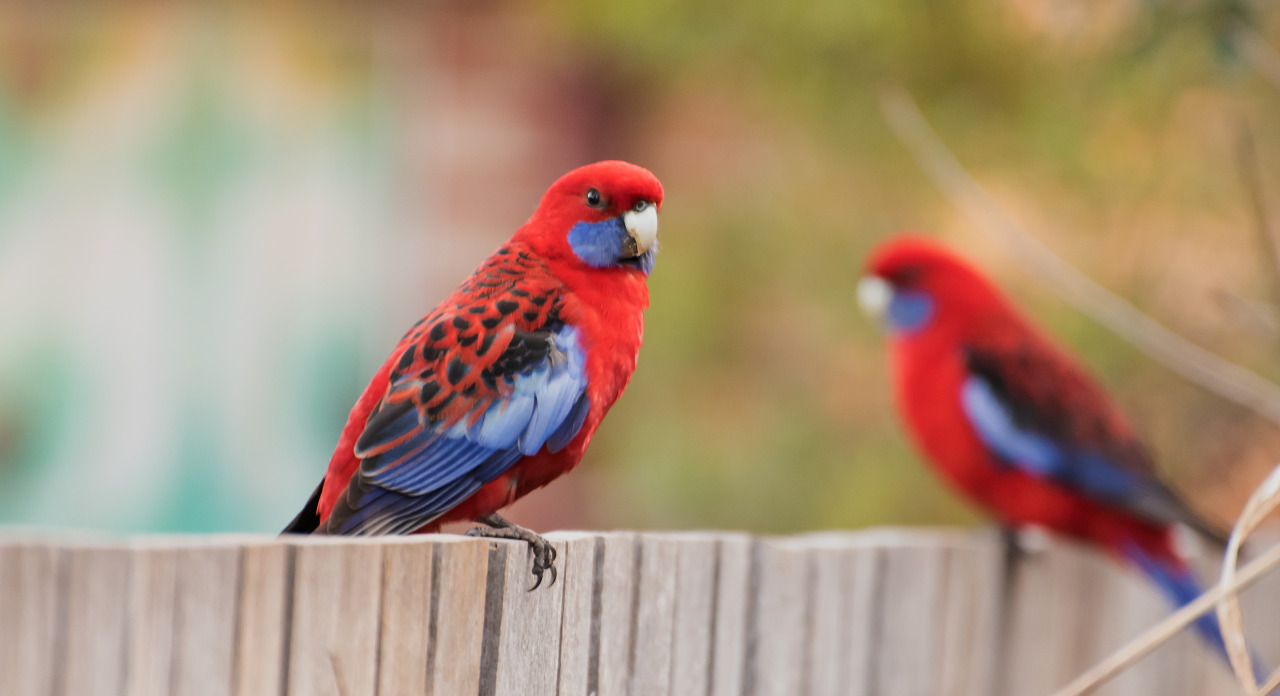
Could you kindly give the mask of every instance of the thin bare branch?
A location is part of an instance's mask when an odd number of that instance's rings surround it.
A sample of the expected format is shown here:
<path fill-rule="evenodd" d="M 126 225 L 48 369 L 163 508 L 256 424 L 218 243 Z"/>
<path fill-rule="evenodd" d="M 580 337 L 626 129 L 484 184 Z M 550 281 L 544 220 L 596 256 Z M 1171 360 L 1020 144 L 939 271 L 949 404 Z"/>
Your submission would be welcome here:
<path fill-rule="evenodd" d="M 1238 598 L 1235 594 L 1223 596 L 1217 604 L 1217 616 L 1231 666 L 1246 693 L 1253 695 L 1270 693 L 1280 681 L 1280 671 L 1273 673 L 1260 690 L 1256 670 L 1244 630 Z M 1277 466 L 1250 497 L 1232 530 L 1224 557 L 1219 585 L 1232 586 L 1237 578 L 1237 566 L 1241 545 L 1280 504 L 1280 466 Z"/>
<path fill-rule="evenodd" d="M 1280 312 L 1275 305 L 1239 296 L 1227 290 L 1215 289 L 1211 295 L 1225 317 L 1240 327 L 1268 340 L 1275 340 L 1280 334 Z"/>
<path fill-rule="evenodd" d="M 1001 240 L 1009 251 L 1052 290 L 1069 303 L 1133 345 L 1145 354 L 1190 381 L 1224 398 L 1251 409 L 1275 423 L 1280 425 L 1280 387 L 1246 368 L 1234 364 L 1176 334 L 1116 295 L 1105 289 L 1053 253 L 1003 210 L 966 171 L 929 126 L 914 101 L 904 90 L 893 90 L 882 97 L 882 109 L 887 121 L 942 192 L 986 231 Z"/>
<path fill-rule="evenodd" d="M 1195 600 L 1175 612 L 1056 692 L 1053 696 L 1081 696 L 1094 690 L 1192 623 L 1200 616 L 1213 609 L 1220 600 L 1229 595 L 1235 595 L 1259 579 L 1266 573 L 1280 565 L 1280 546 L 1276 546 L 1245 566 L 1235 577 L 1234 583 L 1230 585 L 1218 584 Z"/>

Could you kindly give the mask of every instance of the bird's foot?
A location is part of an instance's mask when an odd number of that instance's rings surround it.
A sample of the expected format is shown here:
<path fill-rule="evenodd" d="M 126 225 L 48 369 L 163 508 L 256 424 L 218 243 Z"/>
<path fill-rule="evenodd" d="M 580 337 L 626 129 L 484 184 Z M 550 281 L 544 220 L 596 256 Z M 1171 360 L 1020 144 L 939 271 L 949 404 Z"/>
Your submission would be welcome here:
<path fill-rule="evenodd" d="M 544 573 L 549 571 L 551 577 L 548 587 L 554 585 L 557 579 L 557 573 L 554 563 L 558 553 L 551 543 L 533 531 L 510 522 L 495 513 L 478 519 L 487 527 L 477 527 L 467 532 L 467 536 L 517 540 L 525 541 L 529 545 L 533 558 L 532 574 L 537 579 L 529 591 L 533 591 L 541 585 Z"/>
<path fill-rule="evenodd" d="M 1007 542 L 1013 546 L 1014 552 L 1018 557 L 1033 560 L 1043 557 L 1052 546 L 1052 538 L 1050 532 L 1043 527 L 1033 526 L 1022 526 L 1015 528 L 1005 528 L 1009 536 Z"/>
<path fill-rule="evenodd" d="M 1019 566 L 1025 563 L 1037 561 L 1044 556 L 1051 544 L 1048 532 L 1041 528 L 1033 527 L 1013 527 L 1001 524 L 1000 529 L 1001 545 L 1003 549 L 1003 576 L 1007 587 L 1012 585 Z"/>

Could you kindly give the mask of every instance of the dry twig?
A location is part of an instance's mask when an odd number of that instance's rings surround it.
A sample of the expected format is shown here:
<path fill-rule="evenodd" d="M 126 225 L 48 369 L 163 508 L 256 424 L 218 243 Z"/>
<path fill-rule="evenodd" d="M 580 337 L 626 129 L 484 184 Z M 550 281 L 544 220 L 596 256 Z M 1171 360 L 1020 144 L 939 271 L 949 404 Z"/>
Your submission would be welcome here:
<path fill-rule="evenodd" d="M 1007 214 L 965 170 L 932 130 L 909 95 L 899 89 L 883 95 L 882 109 L 888 122 L 942 192 L 958 207 L 965 211 L 985 230 L 1004 242 L 1008 250 L 1063 299 L 1133 345 L 1148 356 L 1187 379 L 1227 399 L 1251 409 L 1280 425 L 1280 387 L 1251 371 L 1226 360 L 1174 333 L 1121 298 L 1105 289 L 1053 253 Z"/>
<path fill-rule="evenodd" d="M 1232 593 L 1223 595 L 1217 604 L 1217 615 L 1232 668 L 1247 693 L 1252 695 L 1269 694 L 1280 685 L 1280 671 L 1272 674 L 1262 689 L 1258 688 L 1251 652 L 1248 648 L 1237 595 Z M 1236 583 L 1237 576 L 1237 565 L 1240 546 L 1249 535 L 1253 533 L 1265 518 L 1280 505 L 1280 466 L 1277 466 L 1252 495 L 1246 505 L 1232 531 L 1225 553 L 1219 587 L 1229 587 Z"/>
<path fill-rule="evenodd" d="M 1257 559 L 1245 566 L 1230 585 L 1218 584 L 1195 600 L 1181 608 L 1117 651 L 1058 691 L 1053 696 L 1080 696 L 1091 692 L 1191 624 L 1201 615 L 1213 608 L 1218 601 L 1229 595 L 1233 595 L 1249 586 L 1267 572 L 1280 565 L 1280 546 L 1276 546 Z"/>

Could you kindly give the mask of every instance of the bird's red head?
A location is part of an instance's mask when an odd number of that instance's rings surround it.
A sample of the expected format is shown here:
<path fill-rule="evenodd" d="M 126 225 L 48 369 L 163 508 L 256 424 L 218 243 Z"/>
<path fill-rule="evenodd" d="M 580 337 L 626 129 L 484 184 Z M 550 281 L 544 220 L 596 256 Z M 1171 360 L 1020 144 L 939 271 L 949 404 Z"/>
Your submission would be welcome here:
<path fill-rule="evenodd" d="M 868 313 L 881 316 L 889 330 L 897 336 L 923 335 L 945 330 L 961 330 L 965 327 L 980 327 L 982 317 L 1008 313 L 1008 305 L 998 288 L 965 260 L 942 245 L 930 239 L 916 236 L 901 236 L 883 243 L 872 252 L 866 264 L 865 274 L 858 287 L 858 299 Z"/>
<path fill-rule="evenodd" d="M 657 248 L 658 214 L 663 198 L 663 189 L 657 178 L 646 169 L 623 161 L 602 161 L 572 170 L 553 183 L 542 199 L 535 213 L 521 230 L 519 236 L 549 259 L 564 260 L 594 268 L 634 268 L 647 273 L 652 269 Z"/>

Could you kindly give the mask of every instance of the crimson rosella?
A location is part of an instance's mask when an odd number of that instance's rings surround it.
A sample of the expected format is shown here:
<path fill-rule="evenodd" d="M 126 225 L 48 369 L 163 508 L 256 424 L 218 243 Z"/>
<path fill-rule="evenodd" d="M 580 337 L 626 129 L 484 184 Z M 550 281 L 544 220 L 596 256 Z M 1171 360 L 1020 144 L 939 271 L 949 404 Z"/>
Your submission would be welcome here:
<path fill-rule="evenodd" d="M 400 341 L 353 407 L 324 476 L 306 506 L 284 532 L 353 535 L 399 534 L 432 531 L 444 522 L 476 520 L 488 525 L 473 534 L 527 540 L 534 552 L 535 588 L 549 568 L 555 581 L 555 550 L 539 536 L 496 515 L 497 511 L 575 467 L 604 416 L 625 389 L 636 367 L 648 297 L 647 277 L 654 265 L 662 184 L 646 169 L 622 161 L 605 161 L 571 170 L 552 185 L 529 220 L 447 299 L 413 326 Z"/>
<path fill-rule="evenodd" d="M 932 240 L 904 236 L 886 242 L 872 253 L 857 291 L 860 302 L 870 313 L 880 315 L 889 333 L 892 374 L 898 409 L 911 436 L 940 476 L 1008 527 L 1036 526 L 1097 545 L 1116 558 L 1132 564 L 1154 581 L 1173 604 L 1181 607 L 1201 594 L 1194 576 L 1175 546 L 1174 524 L 1181 523 L 1223 544 L 1224 534 L 1197 516 L 1156 474 L 1151 457 L 1120 410 L 1079 363 L 1036 330 L 979 271 Z M 1205 615 L 1196 626 L 1208 642 L 1223 653 L 1222 638 L 1215 618 Z"/>

